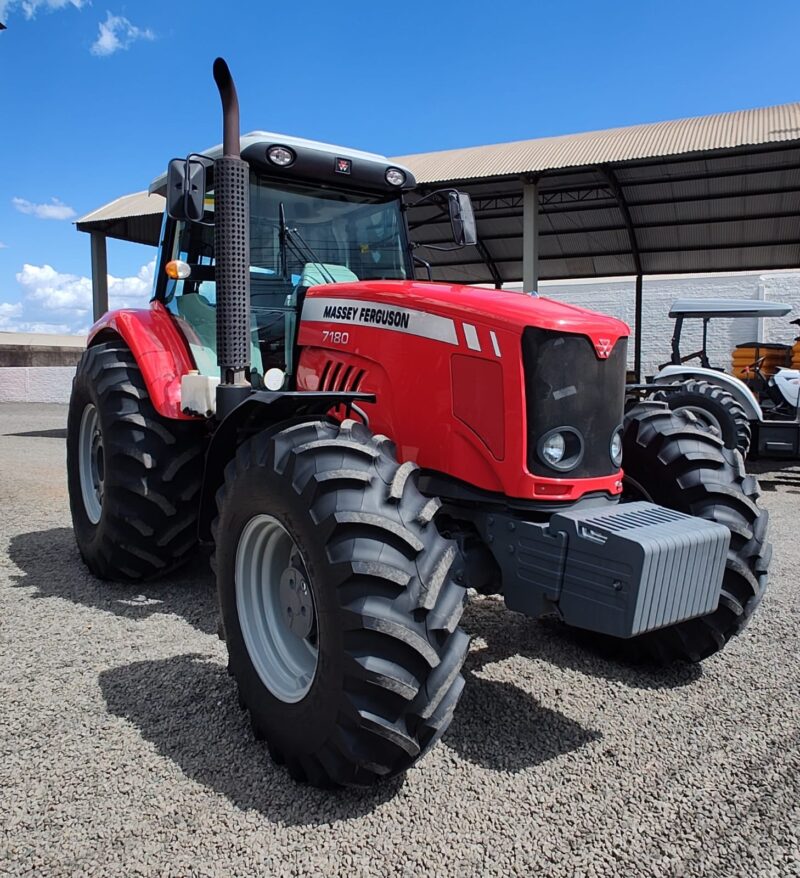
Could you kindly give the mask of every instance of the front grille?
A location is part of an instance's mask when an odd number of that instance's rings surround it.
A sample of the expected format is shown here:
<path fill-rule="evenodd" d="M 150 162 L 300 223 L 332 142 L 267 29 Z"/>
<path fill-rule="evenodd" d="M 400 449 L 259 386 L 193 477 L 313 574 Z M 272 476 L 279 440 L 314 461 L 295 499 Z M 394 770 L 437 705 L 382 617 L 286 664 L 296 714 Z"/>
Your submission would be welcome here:
<path fill-rule="evenodd" d="M 562 478 L 585 478 L 609 475 L 617 471 L 610 457 L 609 446 L 614 430 L 621 424 L 623 415 L 627 353 L 627 338 L 620 338 L 605 361 L 597 357 L 593 343 L 587 337 L 528 327 L 523 331 L 522 352 L 525 379 L 528 441 L 527 452 L 528 469 L 535 475 Z M 547 432 L 560 427 L 572 427 L 581 433 L 584 443 L 584 454 L 579 464 L 568 472 L 558 472 L 543 463 L 537 453 L 537 443 Z"/>

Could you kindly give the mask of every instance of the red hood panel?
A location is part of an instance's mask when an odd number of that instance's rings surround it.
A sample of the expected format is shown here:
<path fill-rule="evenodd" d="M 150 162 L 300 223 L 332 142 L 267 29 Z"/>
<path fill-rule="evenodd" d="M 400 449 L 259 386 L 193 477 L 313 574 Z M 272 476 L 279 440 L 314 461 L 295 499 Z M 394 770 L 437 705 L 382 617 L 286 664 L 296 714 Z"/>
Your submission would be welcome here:
<path fill-rule="evenodd" d="M 335 284 L 313 287 L 307 293 L 308 297 L 345 297 L 349 299 L 378 300 L 385 303 L 449 317 L 482 319 L 498 328 L 519 331 L 526 326 L 534 326 L 550 330 L 584 335 L 591 338 L 600 357 L 606 357 L 618 339 L 629 335 L 630 329 L 623 321 L 582 308 L 541 297 L 477 287 L 437 282 L 378 280 Z"/>

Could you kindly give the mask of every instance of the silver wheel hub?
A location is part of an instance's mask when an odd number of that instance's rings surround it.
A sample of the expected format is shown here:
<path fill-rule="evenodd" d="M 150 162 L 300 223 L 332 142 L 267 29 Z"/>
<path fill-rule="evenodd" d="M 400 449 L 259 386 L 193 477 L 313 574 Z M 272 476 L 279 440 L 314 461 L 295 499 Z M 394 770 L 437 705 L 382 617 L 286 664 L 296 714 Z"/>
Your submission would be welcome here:
<path fill-rule="evenodd" d="M 78 463 L 80 484 L 85 513 L 90 522 L 95 525 L 100 521 L 104 491 L 105 462 L 102 436 L 97 408 L 89 402 L 85 407 L 81 417 L 78 444 Z"/>
<path fill-rule="evenodd" d="M 287 626 L 295 635 L 301 639 L 307 638 L 311 633 L 314 619 L 313 604 L 309 587 L 302 574 L 296 567 L 291 566 L 283 572 L 280 584 L 280 594 L 281 606 L 285 613 L 284 621 Z"/>
<path fill-rule="evenodd" d="M 311 688 L 318 664 L 317 623 L 314 599 L 302 557 L 292 537 L 278 520 L 266 513 L 252 516 L 242 530 L 237 547 L 235 565 L 236 604 L 239 624 L 249 657 L 262 683 L 279 700 L 289 703 L 300 702 Z"/>

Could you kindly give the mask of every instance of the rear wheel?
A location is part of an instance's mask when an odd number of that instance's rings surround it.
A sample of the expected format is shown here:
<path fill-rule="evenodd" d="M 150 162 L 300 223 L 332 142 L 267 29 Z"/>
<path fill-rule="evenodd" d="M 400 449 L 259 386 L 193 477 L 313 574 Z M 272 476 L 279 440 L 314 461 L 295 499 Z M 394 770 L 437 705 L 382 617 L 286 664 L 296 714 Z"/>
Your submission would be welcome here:
<path fill-rule="evenodd" d="M 629 499 L 641 499 L 725 525 L 730 530 L 730 543 L 718 608 L 708 615 L 663 628 L 620 643 L 635 657 L 646 658 L 663 663 L 679 660 L 697 662 L 721 650 L 731 638 L 743 630 L 762 598 L 766 587 L 771 546 L 767 541 L 768 512 L 758 507 L 759 488 L 757 480 L 745 472 L 743 460 L 739 452 L 725 448 L 720 440 L 701 427 L 689 412 L 671 411 L 664 405 L 651 403 L 637 406 L 626 415 L 623 442 L 623 462 L 626 494 Z"/>
<path fill-rule="evenodd" d="M 285 764 L 293 777 L 319 786 L 367 785 L 404 771 L 431 748 L 448 726 L 464 684 L 460 671 L 468 648 L 468 636 L 457 627 L 467 593 L 457 580 L 459 560 L 455 544 L 440 535 L 433 520 L 440 504 L 421 495 L 416 486 L 416 465 L 396 463 L 392 444 L 351 420 L 340 426 L 325 422 L 305 423 L 257 435 L 243 444 L 227 468 L 218 499 L 219 516 L 215 524 L 217 580 L 231 673 L 237 682 L 241 704 L 249 710 L 255 735 L 266 740 L 274 761 Z"/>
<path fill-rule="evenodd" d="M 79 360 L 70 400 L 67 434 L 67 463 L 69 496 L 74 530 L 80 554 L 92 573 L 103 579 L 138 580 L 166 573 L 186 560 L 196 541 L 197 508 L 202 475 L 203 431 L 196 423 L 165 419 L 155 411 L 132 353 L 121 340 L 90 347 Z"/>
<path fill-rule="evenodd" d="M 659 391 L 653 395 L 653 400 L 665 402 L 673 411 L 687 411 L 694 415 L 702 425 L 718 435 L 727 449 L 739 449 L 743 456 L 747 455 L 751 441 L 751 427 L 744 409 L 734 396 L 721 387 L 702 380 L 689 380 L 678 389 Z"/>

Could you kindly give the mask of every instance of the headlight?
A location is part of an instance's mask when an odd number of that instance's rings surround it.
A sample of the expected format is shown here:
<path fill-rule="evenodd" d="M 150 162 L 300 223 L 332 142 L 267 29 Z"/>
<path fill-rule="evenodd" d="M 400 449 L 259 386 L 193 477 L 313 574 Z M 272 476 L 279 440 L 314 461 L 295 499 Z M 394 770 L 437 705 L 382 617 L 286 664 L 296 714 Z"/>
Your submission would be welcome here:
<path fill-rule="evenodd" d="M 388 183 L 393 186 L 402 186 L 406 181 L 406 174 L 398 168 L 389 168 L 385 174 L 385 178 Z"/>
<path fill-rule="evenodd" d="M 562 434 L 555 433 L 546 438 L 542 445 L 541 450 L 542 456 L 546 462 L 553 465 L 557 465 L 563 459 L 566 449 L 566 443 Z"/>
<path fill-rule="evenodd" d="M 623 452 L 622 433 L 622 429 L 618 428 L 613 435 L 610 444 L 610 456 L 613 463 L 616 467 L 620 467 L 622 463 Z"/>
<path fill-rule="evenodd" d="M 272 163 L 282 167 L 290 165 L 295 159 L 295 155 L 293 151 L 287 147 L 276 145 L 270 147 L 267 152 L 267 156 Z"/>
<path fill-rule="evenodd" d="M 582 460 L 584 452 L 584 444 L 582 436 L 574 427 L 560 427 L 549 431 L 540 438 L 537 445 L 538 456 L 546 465 L 560 472 L 564 472 L 574 469 Z"/>

